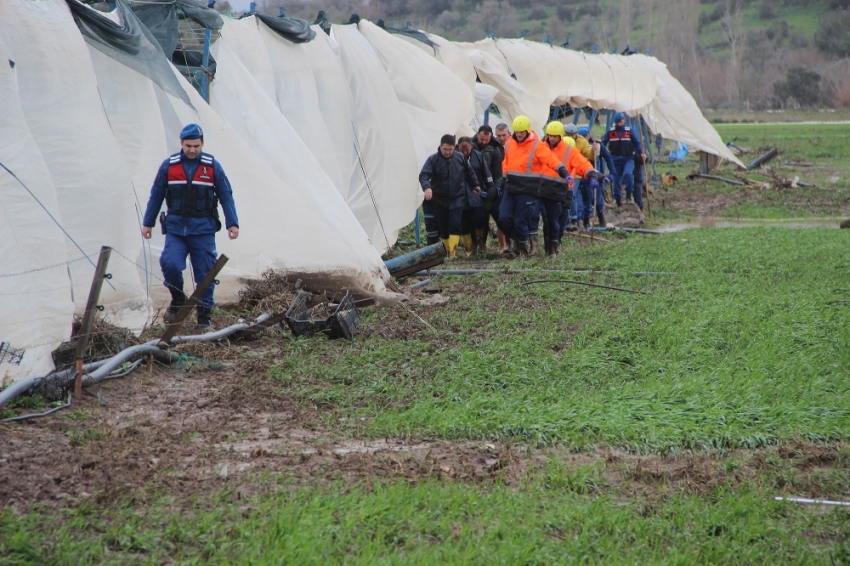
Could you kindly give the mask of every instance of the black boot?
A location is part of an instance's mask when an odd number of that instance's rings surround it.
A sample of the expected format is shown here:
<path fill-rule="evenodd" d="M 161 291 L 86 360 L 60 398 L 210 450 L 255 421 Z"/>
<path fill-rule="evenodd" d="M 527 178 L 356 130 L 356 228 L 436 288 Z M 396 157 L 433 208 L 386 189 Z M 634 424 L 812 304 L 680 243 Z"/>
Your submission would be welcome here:
<path fill-rule="evenodd" d="M 201 328 L 212 328 L 211 316 L 211 311 L 213 310 L 209 307 L 205 307 L 198 304 L 196 308 L 197 310 L 197 326 Z"/>
<path fill-rule="evenodd" d="M 589 221 L 589 219 L 583 219 L 583 226 L 585 231 L 588 231 L 590 226 Z"/>
<path fill-rule="evenodd" d="M 599 227 L 604 228 L 608 225 L 606 225 L 605 217 L 603 212 L 599 211 L 598 213 L 597 211 L 597 216 L 599 223 Z"/>
<path fill-rule="evenodd" d="M 527 242 L 523 243 L 515 240 L 516 254 L 517 256 L 521 256 L 528 257 L 529 253 L 529 243 Z"/>
<path fill-rule="evenodd" d="M 551 244 L 550 240 L 546 239 L 544 243 L 544 254 L 547 258 L 548 257 L 550 256 L 551 248 Z"/>
<path fill-rule="evenodd" d="M 186 303 L 186 297 L 182 290 L 170 289 L 169 290 L 172 296 L 171 302 L 164 316 L 164 321 L 167 323 L 172 323 L 177 317 L 181 307 Z"/>
<path fill-rule="evenodd" d="M 559 254 L 559 247 L 560 243 L 556 241 L 552 241 L 550 245 L 550 256 L 548 256 L 552 258 L 556 258 Z"/>

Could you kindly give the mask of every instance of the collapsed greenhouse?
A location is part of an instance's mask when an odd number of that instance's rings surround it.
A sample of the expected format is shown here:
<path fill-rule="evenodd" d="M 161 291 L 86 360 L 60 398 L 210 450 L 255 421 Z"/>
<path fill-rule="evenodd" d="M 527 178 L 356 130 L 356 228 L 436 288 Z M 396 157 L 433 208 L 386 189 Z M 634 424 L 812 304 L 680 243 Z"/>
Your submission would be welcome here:
<path fill-rule="evenodd" d="M 178 149 L 178 131 L 188 122 L 203 124 L 206 149 L 223 163 L 233 187 L 243 230 L 238 240 L 218 239 L 219 251 L 231 258 L 219 277 L 218 300 L 233 300 L 244 281 L 270 269 L 279 270 L 317 289 L 344 289 L 382 301 L 399 297 L 380 255 L 395 244 L 398 232 L 412 221 L 422 201 L 417 172 L 444 133 L 470 135 L 496 111 L 505 122 L 523 113 L 538 130 L 546 124 L 553 106 L 619 111 L 642 118 L 650 132 L 739 164 L 701 113 L 692 97 L 658 60 L 644 55 L 587 54 L 523 39 L 487 38 L 475 43 L 454 43 L 429 33 L 383 28 L 366 20 L 323 28 L 298 20 L 249 14 L 240 19 L 223 18 L 191 0 L 167 0 L 128 4 L 120 0 L 106 13 L 77 0 L 6 0 L 0 20 L 0 165 L 0 258 L 0 342 L 21 352 L 15 363 L 0 363 L 0 385 L 52 369 L 51 351 L 70 336 L 73 317 L 84 310 L 100 246 L 113 248 L 108 280 L 101 293 L 102 315 L 111 323 L 140 332 L 167 299 L 157 263 L 165 239 L 157 229 L 149 242 L 140 236 L 142 214 L 156 169 L 165 157 Z M 210 38 L 207 63 L 174 57 L 178 15 Z"/>

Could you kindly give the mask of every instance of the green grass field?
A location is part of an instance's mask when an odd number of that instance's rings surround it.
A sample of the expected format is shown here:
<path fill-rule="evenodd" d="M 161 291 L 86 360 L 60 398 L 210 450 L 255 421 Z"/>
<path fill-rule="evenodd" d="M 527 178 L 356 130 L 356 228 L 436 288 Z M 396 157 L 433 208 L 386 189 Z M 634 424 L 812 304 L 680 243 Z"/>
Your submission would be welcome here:
<path fill-rule="evenodd" d="M 729 229 L 699 228 L 657 236 L 605 234 L 608 244 L 567 237 L 559 259 L 512 261 L 512 272 L 434 279 L 450 303 L 440 307 L 408 306 L 363 310 L 364 327 L 352 342 L 274 337 L 263 343 L 268 362 L 251 378 L 315 416 L 308 424 L 332 444 L 366 440 L 431 444 L 446 453 L 470 453 L 474 465 L 488 462 L 485 476 L 462 475 L 449 460 L 425 460 L 412 474 L 405 454 L 386 457 L 387 468 L 379 474 L 364 466 L 352 478 L 344 457 L 319 464 L 307 476 L 287 467 L 234 476 L 217 487 L 171 491 L 143 483 L 121 496 L 99 496 L 68 504 L 0 512 L 0 565 L 56 564 L 850 564 L 850 508 L 806 506 L 774 501 L 777 494 L 850 501 L 850 230 L 764 227 Z M 816 167 L 791 171 L 829 189 L 742 192 L 738 187 L 683 179 L 696 162 L 673 167 L 682 180 L 655 201 L 654 223 L 692 219 L 698 214 L 675 202 L 723 201 L 716 216 L 779 219 L 831 216 L 847 210 L 849 126 L 737 125 L 719 125 L 722 138 L 753 148 L 780 146 L 782 160 L 812 162 Z M 554 277 L 645 292 L 638 294 L 563 283 L 521 284 Z M 74 433 L 83 439 L 91 421 L 79 410 L 73 416 Z M 542 269 L 583 270 L 553 275 Z M 462 259 L 449 267 L 473 267 Z M 479 266 L 504 268 L 500 260 Z M 400 239 L 413 240 L 408 227 Z"/>
<path fill-rule="evenodd" d="M 521 287 L 523 280 L 554 276 L 537 273 L 450 278 L 438 282 L 452 301 L 445 307 L 417 311 L 433 330 L 411 317 L 414 331 L 407 339 L 386 339 L 376 330 L 397 326 L 398 309 L 366 312 L 366 324 L 374 330 L 349 344 L 318 339 L 284 341 L 268 375 L 284 392 L 321 411 L 328 434 L 344 437 L 503 441 L 534 451 L 555 448 L 589 453 L 589 464 L 571 468 L 554 456 L 516 483 L 400 482 L 371 478 L 353 484 L 326 478 L 305 483 L 283 476 L 253 479 L 276 486 L 254 500 L 234 502 L 229 493 L 180 501 L 165 493 L 142 502 L 120 501 L 102 506 L 86 504 L 56 514 L 46 509 L 26 516 L 0 514 L 0 564 L 169 563 L 273 564 L 286 563 L 593 563 L 845 563 L 850 515 L 845 509 L 821 510 L 774 502 L 772 495 L 788 492 L 848 498 L 850 477 L 846 449 L 817 477 L 798 482 L 799 472 L 776 463 L 755 470 L 747 481 L 735 482 L 727 476 L 700 492 L 665 487 L 637 497 L 624 483 L 606 481 L 604 459 L 591 456 L 604 448 L 677 457 L 711 453 L 725 474 L 737 468 L 737 448 L 759 449 L 788 442 L 840 446 L 850 438 L 850 352 L 846 349 L 850 319 L 850 234 L 836 229 L 729 229 L 700 229 L 661 236 L 634 236 L 605 245 L 569 246 L 551 268 L 606 270 L 607 274 L 570 274 L 567 278 L 647 291 L 642 295 L 558 284 Z M 542 265 L 528 260 L 514 267 L 534 269 Z M 639 270 L 671 274 L 633 276 Z"/>

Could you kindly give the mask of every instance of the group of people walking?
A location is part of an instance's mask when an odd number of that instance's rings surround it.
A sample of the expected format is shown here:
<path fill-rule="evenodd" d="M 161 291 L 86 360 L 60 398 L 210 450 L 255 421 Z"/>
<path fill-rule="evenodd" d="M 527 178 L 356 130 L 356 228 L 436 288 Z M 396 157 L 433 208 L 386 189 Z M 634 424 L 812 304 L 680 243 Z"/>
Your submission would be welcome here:
<path fill-rule="evenodd" d="M 428 158 L 421 170 L 419 178 L 424 195 L 423 208 L 428 244 L 434 244 L 442 240 L 450 257 L 455 257 L 461 242 L 468 254 L 485 253 L 490 217 L 498 228 L 500 251 L 511 256 L 539 255 L 539 223 L 543 217 L 544 253 L 552 258 L 558 255 L 564 231 L 589 229 L 594 207 L 599 225 L 605 227 L 603 185 L 613 183 L 613 196 L 619 209 L 624 197 L 643 209 L 642 192 L 644 155 L 639 141 L 626 124 L 625 114 L 616 113 L 612 126 L 598 143 L 590 135 L 589 128 L 553 121 L 546 125 L 542 139 L 532 128 L 527 116 L 516 116 L 509 130 L 507 124 L 498 124 L 494 133 L 489 125 L 482 125 L 475 136 L 457 139 L 452 135 L 444 135 L 440 141 L 439 151 Z M 603 174 L 597 164 L 601 161 L 608 167 L 608 174 Z"/>

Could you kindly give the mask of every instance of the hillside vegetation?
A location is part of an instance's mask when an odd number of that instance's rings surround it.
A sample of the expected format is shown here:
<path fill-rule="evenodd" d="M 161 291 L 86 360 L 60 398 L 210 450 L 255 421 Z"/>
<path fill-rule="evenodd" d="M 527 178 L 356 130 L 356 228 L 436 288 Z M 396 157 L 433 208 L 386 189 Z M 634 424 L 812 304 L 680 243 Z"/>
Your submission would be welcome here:
<path fill-rule="evenodd" d="M 523 37 L 560 45 L 568 39 L 570 48 L 587 51 L 622 52 L 627 45 L 643 53 L 648 52 L 665 62 L 704 108 L 738 108 L 747 109 L 850 106 L 850 0 L 606 0 L 598 1 L 576 0 L 310 0 L 260 0 L 259 10 L 276 16 L 282 6 L 288 15 L 313 20 L 321 8 L 332 23 L 346 23 L 353 12 L 372 20 L 384 19 L 387 25 L 401 27 L 406 24 L 459 41 L 478 41 L 492 32 L 496 37 Z"/>

